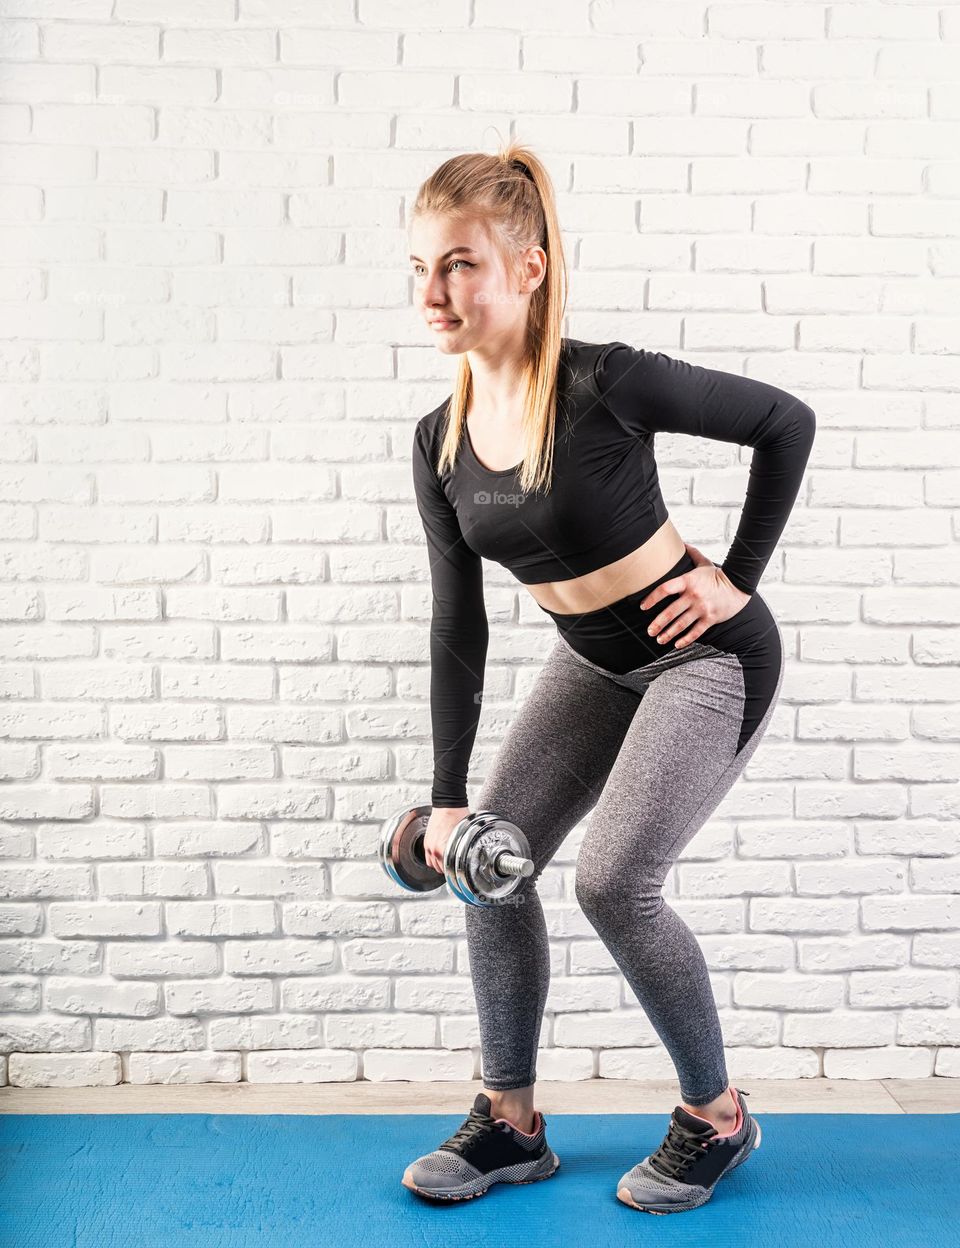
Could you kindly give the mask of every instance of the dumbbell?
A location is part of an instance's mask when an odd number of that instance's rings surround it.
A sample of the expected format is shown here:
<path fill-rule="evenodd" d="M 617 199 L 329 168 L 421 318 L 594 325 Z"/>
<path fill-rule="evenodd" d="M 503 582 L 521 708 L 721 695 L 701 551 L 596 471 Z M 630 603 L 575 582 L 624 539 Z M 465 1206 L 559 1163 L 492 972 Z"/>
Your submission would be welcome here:
<path fill-rule="evenodd" d="M 417 892 L 434 891 L 446 881 L 458 899 L 473 905 L 491 906 L 510 902 L 534 869 L 526 837 L 518 827 L 490 811 L 481 811 L 460 820 L 455 826 L 445 846 L 442 873 L 427 865 L 423 845 L 426 827 L 433 808 L 428 804 L 404 809 L 385 821 L 382 828 L 379 851 L 382 866 L 389 877 L 406 889 Z"/>

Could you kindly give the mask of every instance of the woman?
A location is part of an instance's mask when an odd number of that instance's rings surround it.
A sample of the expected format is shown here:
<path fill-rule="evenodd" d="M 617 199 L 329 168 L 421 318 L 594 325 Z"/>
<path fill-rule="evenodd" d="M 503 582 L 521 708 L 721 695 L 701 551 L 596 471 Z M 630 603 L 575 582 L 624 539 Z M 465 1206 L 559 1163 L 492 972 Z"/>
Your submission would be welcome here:
<path fill-rule="evenodd" d="M 548 936 L 535 882 L 570 830 L 593 810 L 576 865 L 576 896 L 675 1062 L 682 1095 L 662 1145 L 621 1178 L 616 1194 L 631 1206 L 657 1213 L 693 1208 L 710 1198 L 714 1184 L 760 1143 L 760 1127 L 727 1079 L 721 1030 L 706 964 L 693 934 L 660 894 L 669 869 L 733 784 L 763 737 L 780 693 L 784 658 L 781 630 L 756 588 L 796 500 L 815 432 L 815 415 L 801 400 L 770 385 L 630 347 L 561 338 L 567 278 L 550 176 L 531 151 L 512 144 L 497 155 L 468 154 L 448 160 L 421 186 L 412 214 L 409 237 L 417 304 L 441 352 L 461 357 L 452 396 L 418 422 L 412 451 L 416 498 L 427 541 L 433 594 L 430 695 L 435 764 L 425 857 L 438 870 L 451 829 L 468 813 L 466 779 L 479 717 L 488 637 L 480 556 L 507 566 L 557 625 L 557 640 L 498 752 L 477 803 L 523 828 L 536 869 L 514 904 L 464 909 L 480 1031 L 484 1088 L 458 1132 L 405 1170 L 403 1183 L 420 1194 L 450 1200 L 479 1195 L 497 1181 L 524 1182 L 549 1177 L 559 1166 L 533 1098 L 538 1041 L 549 980 Z M 721 567 L 684 543 L 663 505 L 652 447 L 656 431 L 681 432 L 754 447 L 747 494 L 735 539 Z"/>

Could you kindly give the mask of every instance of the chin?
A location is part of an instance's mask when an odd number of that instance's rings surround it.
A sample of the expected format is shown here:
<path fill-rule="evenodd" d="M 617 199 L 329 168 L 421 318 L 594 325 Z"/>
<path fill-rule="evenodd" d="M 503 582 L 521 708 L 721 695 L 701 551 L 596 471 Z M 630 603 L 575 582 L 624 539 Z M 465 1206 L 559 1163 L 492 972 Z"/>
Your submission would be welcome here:
<path fill-rule="evenodd" d="M 462 335 L 459 330 L 456 335 L 434 331 L 431 327 L 429 331 L 434 338 L 434 345 L 442 354 L 462 354 L 468 349 L 464 344 Z"/>

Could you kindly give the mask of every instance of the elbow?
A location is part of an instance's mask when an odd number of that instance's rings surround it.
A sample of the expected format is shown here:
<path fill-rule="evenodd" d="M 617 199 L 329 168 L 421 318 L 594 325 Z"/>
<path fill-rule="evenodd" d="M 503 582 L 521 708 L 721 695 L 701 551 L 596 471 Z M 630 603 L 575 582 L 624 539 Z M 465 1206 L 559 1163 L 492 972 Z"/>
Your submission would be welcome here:
<path fill-rule="evenodd" d="M 816 417 L 812 408 L 804 403 L 800 403 L 798 411 L 798 416 L 802 440 L 808 456 L 813 445 L 816 431 Z"/>
<path fill-rule="evenodd" d="M 789 405 L 784 413 L 786 428 L 790 431 L 785 435 L 791 446 L 802 449 L 808 457 L 814 441 L 816 429 L 816 417 L 812 408 L 806 403 L 794 396 L 790 396 Z"/>

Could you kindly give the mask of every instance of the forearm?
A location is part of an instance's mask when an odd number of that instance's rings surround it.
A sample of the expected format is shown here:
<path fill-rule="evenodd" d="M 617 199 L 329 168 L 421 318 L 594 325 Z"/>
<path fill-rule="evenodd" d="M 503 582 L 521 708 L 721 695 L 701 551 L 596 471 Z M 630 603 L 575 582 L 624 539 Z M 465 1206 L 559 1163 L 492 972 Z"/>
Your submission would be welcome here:
<path fill-rule="evenodd" d="M 467 783 L 469 763 L 479 724 L 484 680 L 488 633 L 484 617 L 482 627 L 478 626 L 469 636 L 447 632 L 438 622 L 431 627 L 431 659 L 430 699 L 434 757 L 434 770 L 431 803 L 436 809 L 467 806 Z"/>
<path fill-rule="evenodd" d="M 754 593 L 783 533 L 798 495 L 815 435 L 815 417 L 812 409 L 794 396 L 785 394 L 768 418 L 769 432 L 765 434 L 764 443 L 754 449 L 750 467 L 747 491 L 736 534 L 721 568 L 736 587 L 749 594 Z"/>

